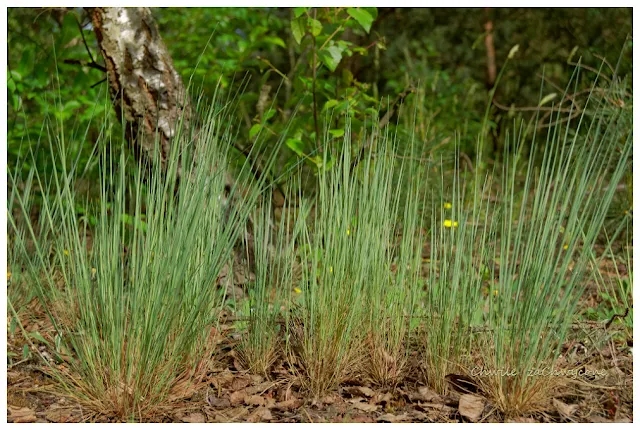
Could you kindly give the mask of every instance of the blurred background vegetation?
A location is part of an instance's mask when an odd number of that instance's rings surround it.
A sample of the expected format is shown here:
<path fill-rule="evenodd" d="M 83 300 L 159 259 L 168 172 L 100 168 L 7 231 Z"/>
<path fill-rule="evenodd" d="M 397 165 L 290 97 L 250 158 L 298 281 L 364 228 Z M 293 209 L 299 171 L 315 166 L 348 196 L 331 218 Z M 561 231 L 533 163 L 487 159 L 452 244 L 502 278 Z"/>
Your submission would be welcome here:
<path fill-rule="evenodd" d="M 239 156 L 258 141 L 267 148 L 286 132 L 286 147 L 280 169 L 302 161 L 310 167 L 320 167 L 322 145 L 340 145 L 344 132 L 363 134 L 384 126 L 397 135 L 400 143 L 416 136 L 415 155 L 430 161 L 452 156 L 456 143 L 468 162 L 475 162 L 479 136 L 486 141 L 480 162 L 499 160 L 506 132 L 517 118 L 529 126 L 541 101 L 546 109 L 563 101 L 581 110 L 599 70 L 601 83 L 613 80 L 621 83 L 621 98 L 609 101 L 613 109 L 631 108 L 632 8 L 533 9 L 327 8 L 156 8 L 152 11 L 178 71 L 195 94 L 213 95 L 219 83 L 237 102 L 237 148 Z M 101 133 L 113 133 L 112 143 L 120 140 L 118 129 L 102 130 L 99 125 L 104 115 L 116 115 L 107 105 L 108 86 L 90 20 L 82 8 L 8 9 L 8 161 L 10 166 L 40 145 L 46 116 L 63 128 L 70 157 L 80 161 L 88 176 L 95 172 L 95 143 Z M 582 69 L 576 88 L 563 100 L 564 90 L 580 58 Z M 40 172 L 52 168 L 46 151 L 36 151 Z M 532 127 L 544 128 L 550 121 L 549 111 L 541 111 L 542 119 Z M 350 116 L 350 128 L 345 128 L 345 116 Z M 513 58 L 503 69 L 511 52 Z"/>

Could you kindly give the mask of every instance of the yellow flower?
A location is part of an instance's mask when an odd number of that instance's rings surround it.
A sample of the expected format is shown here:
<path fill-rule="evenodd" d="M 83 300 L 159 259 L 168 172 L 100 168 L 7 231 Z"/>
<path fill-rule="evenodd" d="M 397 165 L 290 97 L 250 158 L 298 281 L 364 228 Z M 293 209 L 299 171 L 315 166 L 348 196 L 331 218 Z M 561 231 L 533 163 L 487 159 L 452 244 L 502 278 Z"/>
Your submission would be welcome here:
<path fill-rule="evenodd" d="M 294 292 L 297 294 L 301 294 L 302 290 L 301 289 L 296 287 L 295 289 L 294 287 Z"/>
<path fill-rule="evenodd" d="M 91 278 L 93 281 L 96 277 L 97 269 L 92 267 L 91 270 Z"/>
<path fill-rule="evenodd" d="M 445 202 L 444 205 L 443 205 L 445 209 L 450 209 L 452 208 L 452 204 L 448 202 Z"/>
<path fill-rule="evenodd" d="M 7 271 L 7 281 L 8 283 L 11 279 L 12 273 L 9 271 Z"/>
<path fill-rule="evenodd" d="M 495 297 L 497 297 L 499 292 L 498 291 L 497 289 L 493 291 L 494 298 Z"/>
<path fill-rule="evenodd" d="M 567 250 L 568 249 L 568 245 L 566 243 L 563 247 L 564 250 Z"/>
<path fill-rule="evenodd" d="M 347 229 L 346 234 L 349 235 L 350 235 L 350 229 Z"/>
<path fill-rule="evenodd" d="M 449 228 L 456 227 L 458 226 L 458 222 L 447 219 L 443 221 L 443 223 L 444 227 Z"/>
<path fill-rule="evenodd" d="M 65 249 L 64 248 L 63 253 L 65 256 L 69 256 L 70 255 L 68 250 Z"/>
<path fill-rule="evenodd" d="M 330 273 L 333 273 L 333 268 L 331 265 L 329 268 Z"/>

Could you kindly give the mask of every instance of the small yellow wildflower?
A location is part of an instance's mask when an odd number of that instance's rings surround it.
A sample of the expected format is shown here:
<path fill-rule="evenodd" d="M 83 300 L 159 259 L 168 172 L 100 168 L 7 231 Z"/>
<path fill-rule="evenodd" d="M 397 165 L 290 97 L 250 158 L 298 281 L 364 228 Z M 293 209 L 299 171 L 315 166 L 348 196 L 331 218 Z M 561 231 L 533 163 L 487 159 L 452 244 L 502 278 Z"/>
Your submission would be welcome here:
<path fill-rule="evenodd" d="M 347 229 L 346 234 L 349 235 L 350 235 L 350 229 Z"/>
<path fill-rule="evenodd" d="M 564 250 L 567 250 L 568 249 L 568 245 L 566 243 L 563 247 Z"/>
<path fill-rule="evenodd" d="M 92 267 L 91 270 L 91 279 L 94 280 L 95 280 L 96 277 L 97 269 Z"/>
<path fill-rule="evenodd" d="M 458 226 L 458 222 L 447 219 L 443 221 L 443 223 L 444 227 L 449 228 L 456 227 Z"/>
<path fill-rule="evenodd" d="M 63 253 L 65 256 L 69 256 L 70 254 L 68 250 L 64 249 L 63 252 Z"/>
<path fill-rule="evenodd" d="M 8 283 L 11 279 L 12 273 L 9 271 L 7 271 L 7 281 Z"/>
<path fill-rule="evenodd" d="M 296 287 L 295 289 L 294 287 L 294 292 L 297 294 L 301 294 L 302 292 L 302 290 L 301 289 Z"/>
<path fill-rule="evenodd" d="M 445 202 L 444 205 L 443 205 L 445 209 L 450 209 L 452 208 L 452 204 L 448 202 Z"/>
<path fill-rule="evenodd" d="M 497 289 L 493 291 L 494 298 L 495 297 L 497 297 L 499 292 L 498 291 Z"/>
<path fill-rule="evenodd" d="M 333 268 L 331 265 L 329 268 L 330 273 L 333 273 Z"/>

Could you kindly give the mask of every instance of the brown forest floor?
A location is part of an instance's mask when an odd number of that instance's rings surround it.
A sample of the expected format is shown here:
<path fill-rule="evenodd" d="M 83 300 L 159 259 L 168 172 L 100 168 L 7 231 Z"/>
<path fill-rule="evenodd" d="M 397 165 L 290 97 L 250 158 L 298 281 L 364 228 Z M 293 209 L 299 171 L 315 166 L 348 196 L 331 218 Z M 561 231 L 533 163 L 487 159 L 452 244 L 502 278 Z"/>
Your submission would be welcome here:
<path fill-rule="evenodd" d="M 607 329 L 603 323 L 586 323 L 574 329 L 563 347 L 562 359 L 567 367 L 583 369 L 588 374 L 558 382 L 553 395 L 540 411 L 523 416 L 504 416 L 473 385 L 465 391 L 453 384 L 447 396 L 438 395 L 423 384 L 419 371 L 393 390 L 384 390 L 350 381 L 345 383 L 335 392 L 319 400 L 308 399 L 282 363 L 274 365 L 271 380 L 246 372 L 241 366 L 233 348 L 234 342 L 230 327 L 212 366 L 201 385 L 191 396 L 169 406 L 147 421 L 160 422 L 354 422 L 361 423 L 394 422 L 633 422 L 632 404 L 633 394 L 632 339 L 621 336 L 603 343 L 599 349 L 588 346 L 621 327 L 614 323 Z M 9 422 L 114 422 L 115 418 L 90 412 L 56 392 L 54 381 L 34 359 L 7 368 L 7 414 Z M 27 332 L 38 331 L 43 334 L 52 328 L 44 316 L 35 311 L 24 322 Z M 14 336 L 8 335 L 8 350 L 21 357 L 25 341 L 17 331 Z M 582 301 L 583 308 L 593 307 L 599 300 L 595 285 L 590 285 Z M 606 276 L 615 276 L 606 263 L 600 270 Z M 620 273 L 627 274 L 627 268 L 619 266 Z M 45 346 L 38 346 L 45 356 Z M 593 373 L 605 376 L 593 378 Z"/>

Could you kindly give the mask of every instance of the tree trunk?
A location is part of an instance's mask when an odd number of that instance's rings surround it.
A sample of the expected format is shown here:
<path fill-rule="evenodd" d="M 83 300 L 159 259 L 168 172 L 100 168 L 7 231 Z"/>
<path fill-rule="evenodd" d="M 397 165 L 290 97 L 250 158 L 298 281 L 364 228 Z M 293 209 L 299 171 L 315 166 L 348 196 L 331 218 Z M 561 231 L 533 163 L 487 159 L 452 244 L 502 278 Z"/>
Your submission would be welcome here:
<path fill-rule="evenodd" d="M 118 117 L 125 119 L 127 138 L 138 156 L 145 156 L 152 161 L 157 130 L 163 166 L 165 165 L 172 141 L 176 134 L 176 128 L 182 118 L 184 130 L 188 130 L 189 122 L 192 117 L 191 107 L 181 78 L 175 69 L 170 55 L 159 33 L 158 28 L 148 8 L 96 7 L 89 10 L 90 15 L 101 52 L 105 60 L 110 91 Z"/>

